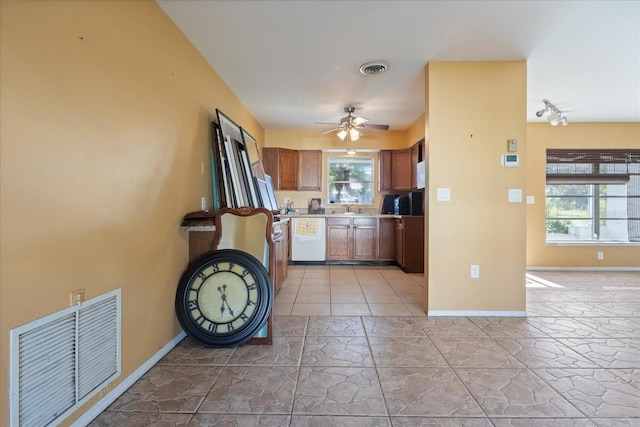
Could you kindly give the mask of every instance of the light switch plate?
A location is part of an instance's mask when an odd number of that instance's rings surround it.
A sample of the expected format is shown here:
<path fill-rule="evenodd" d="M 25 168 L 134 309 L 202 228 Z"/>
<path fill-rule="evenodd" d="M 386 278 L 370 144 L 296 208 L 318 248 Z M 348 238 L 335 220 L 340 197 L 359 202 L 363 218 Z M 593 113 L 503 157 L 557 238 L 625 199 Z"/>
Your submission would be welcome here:
<path fill-rule="evenodd" d="M 517 140 L 515 139 L 508 139 L 508 144 L 507 151 L 510 152 L 516 152 L 517 150 Z"/>
<path fill-rule="evenodd" d="M 450 188 L 437 188 L 437 201 L 450 201 L 451 197 Z"/>
<path fill-rule="evenodd" d="M 508 201 L 511 203 L 521 203 L 522 201 L 522 189 L 509 189 L 508 197 Z"/>
<path fill-rule="evenodd" d="M 529 204 L 535 204 L 535 196 L 526 196 L 526 203 Z"/>

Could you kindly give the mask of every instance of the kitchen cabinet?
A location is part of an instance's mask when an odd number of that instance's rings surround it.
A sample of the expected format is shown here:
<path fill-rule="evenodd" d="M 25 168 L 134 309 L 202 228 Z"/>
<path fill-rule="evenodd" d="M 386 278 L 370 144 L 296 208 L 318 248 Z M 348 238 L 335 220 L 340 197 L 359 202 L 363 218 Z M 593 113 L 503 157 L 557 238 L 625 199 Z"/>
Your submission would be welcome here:
<path fill-rule="evenodd" d="M 328 261 L 334 260 L 347 261 L 357 260 L 362 261 L 376 261 L 377 237 L 377 218 L 373 217 L 357 217 L 351 218 L 343 217 L 337 218 L 327 217 L 327 236 L 326 244 Z"/>
<path fill-rule="evenodd" d="M 284 148 L 269 148 L 265 147 L 262 151 L 262 161 L 265 173 L 271 176 L 275 190 L 298 190 L 298 164 L 299 158 L 298 151 Z"/>
<path fill-rule="evenodd" d="M 379 191 L 392 190 L 392 150 L 381 150 L 379 153 L 379 164 L 378 175 Z"/>
<path fill-rule="evenodd" d="M 380 261 L 393 261 L 395 258 L 395 218 L 379 218 L 378 229 L 378 254 L 377 259 Z"/>
<path fill-rule="evenodd" d="M 411 190 L 411 186 L 412 170 L 416 167 L 412 167 L 411 160 L 411 149 L 406 149 L 402 150 L 396 150 L 392 151 L 392 190 Z"/>
<path fill-rule="evenodd" d="M 352 255 L 352 259 L 357 260 L 376 260 L 377 238 L 377 218 L 371 217 L 354 217 L 352 223 L 353 236 Z"/>
<path fill-rule="evenodd" d="M 389 190 L 402 190 L 406 191 L 411 190 L 412 180 L 412 169 L 416 169 L 411 167 L 411 148 L 400 150 L 381 150 L 379 153 L 379 187 L 380 191 Z"/>
<path fill-rule="evenodd" d="M 395 219 L 395 259 L 398 266 L 408 273 L 424 273 L 424 216 L 403 216 L 400 218 Z"/>
<path fill-rule="evenodd" d="M 298 152 L 298 181 L 297 189 L 301 191 L 320 191 L 322 186 L 321 184 L 322 170 L 322 150 L 302 150 Z"/>
<path fill-rule="evenodd" d="M 351 253 L 350 249 L 352 237 L 351 218 L 342 217 L 340 218 L 334 218 L 328 217 L 326 221 L 327 222 L 326 241 L 326 260 L 349 260 Z"/>

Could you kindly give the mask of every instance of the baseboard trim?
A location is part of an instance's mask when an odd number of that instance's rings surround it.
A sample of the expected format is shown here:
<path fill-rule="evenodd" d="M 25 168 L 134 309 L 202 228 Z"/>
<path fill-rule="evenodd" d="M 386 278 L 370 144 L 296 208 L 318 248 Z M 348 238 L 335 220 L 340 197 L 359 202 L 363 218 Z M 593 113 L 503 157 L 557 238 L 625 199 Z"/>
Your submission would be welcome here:
<path fill-rule="evenodd" d="M 551 271 L 640 271 L 640 267 L 527 267 L 526 270 L 529 271 L 542 271 L 546 270 Z"/>
<path fill-rule="evenodd" d="M 436 316 L 449 317 L 527 317 L 527 311 L 471 311 L 443 310 L 429 310 L 426 316 L 431 316 L 438 317 Z"/>
<path fill-rule="evenodd" d="M 183 331 L 171 340 L 142 365 L 124 380 L 117 385 L 112 391 L 107 394 L 94 405 L 73 423 L 70 427 L 83 427 L 87 425 L 100 414 L 129 388 L 181 341 L 186 337 L 186 333 Z"/>

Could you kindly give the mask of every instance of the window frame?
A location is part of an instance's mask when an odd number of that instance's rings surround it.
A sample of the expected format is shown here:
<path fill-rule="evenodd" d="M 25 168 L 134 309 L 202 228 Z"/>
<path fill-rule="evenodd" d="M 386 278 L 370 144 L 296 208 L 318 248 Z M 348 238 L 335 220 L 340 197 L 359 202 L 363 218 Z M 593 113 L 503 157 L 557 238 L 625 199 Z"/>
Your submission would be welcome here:
<path fill-rule="evenodd" d="M 364 206 L 368 207 L 375 206 L 375 197 L 376 197 L 374 185 L 375 165 L 373 156 L 349 156 L 340 155 L 327 158 L 327 206 L 349 205 Z M 338 183 L 344 183 L 344 181 L 355 182 L 365 184 L 369 187 L 365 191 L 366 194 L 370 194 L 370 199 L 365 202 L 347 201 L 340 201 L 340 197 L 335 197 L 340 191 L 335 184 Z M 366 180 L 352 180 L 350 176 L 354 173 L 351 169 L 351 163 L 368 163 L 364 168 L 369 170 L 370 179 Z M 332 167 L 336 167 L 336 163 L 345 163 L 349 171 L 349 179 L 336 180 L 332 174 Z M 363 174 L 367 175 L 366 170 Z"/>

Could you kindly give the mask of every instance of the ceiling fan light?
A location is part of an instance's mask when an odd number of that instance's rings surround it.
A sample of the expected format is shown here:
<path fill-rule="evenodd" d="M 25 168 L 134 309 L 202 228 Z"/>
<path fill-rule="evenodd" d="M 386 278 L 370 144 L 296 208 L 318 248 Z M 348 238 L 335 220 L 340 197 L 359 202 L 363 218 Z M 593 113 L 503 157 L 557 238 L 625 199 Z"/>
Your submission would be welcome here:
<path fill-rule="evenodd" d="M 349 134 L 351 141 L 355 141 L 359 139 L 360 135 L 359 131 L 357 129 L 353 128 L 349 130 Z"/>
<path fill-rule="evenodd" d="M 347 134 L 347 131 L 343 129 L 339 132 L 338 132 L 337 136 L 342 140 L 344 140 Z"/>
<path fill-rule="evenodd" d="M 561 122 L 563 126 L 567 126 L 569 123 L 569 121 L 566 116 L 565 118 L 564 115 L 561 119 Z"/>

